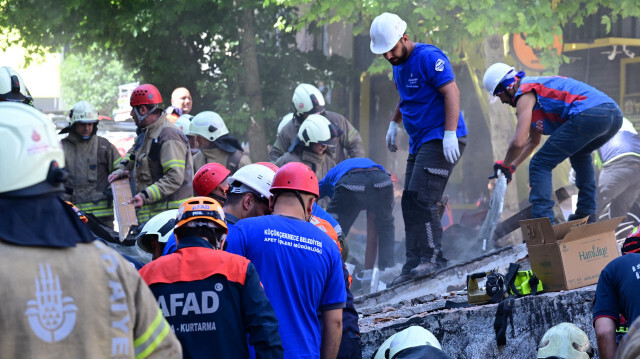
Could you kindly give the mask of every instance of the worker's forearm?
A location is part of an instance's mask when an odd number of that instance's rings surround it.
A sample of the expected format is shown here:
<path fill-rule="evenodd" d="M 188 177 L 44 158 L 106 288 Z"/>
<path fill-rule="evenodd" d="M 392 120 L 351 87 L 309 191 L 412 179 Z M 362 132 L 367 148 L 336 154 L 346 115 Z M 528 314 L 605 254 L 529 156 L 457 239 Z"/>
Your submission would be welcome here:
<path fill-rule="evenodd" d="M 399 124 L 402 122 L 402 115 L 399 109 L 400 99 L 399 99 L 392 116 L 391 121 L 393 121 Z"/>

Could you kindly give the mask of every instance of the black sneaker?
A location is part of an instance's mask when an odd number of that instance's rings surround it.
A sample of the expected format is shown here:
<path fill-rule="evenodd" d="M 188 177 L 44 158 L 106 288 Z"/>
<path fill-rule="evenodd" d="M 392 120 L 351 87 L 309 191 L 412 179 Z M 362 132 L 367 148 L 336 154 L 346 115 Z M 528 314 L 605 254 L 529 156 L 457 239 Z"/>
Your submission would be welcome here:
<path fill-rule="evenodd" d="M 400 284 L 405 283 L 412 280 L 412 276 L 408 273 L 401 273 L 400 275 L 393 280 L 390 284 L 390 286 L 395 286 Z"/>
<path fill-rule="evenodd" d="M 410 274 L 413 278 L 425 276 L 434 273 L 438 267 L 436 264 L 429 262 L 421 262 L 417 267 L 413 268 L 410 272 Z"/>

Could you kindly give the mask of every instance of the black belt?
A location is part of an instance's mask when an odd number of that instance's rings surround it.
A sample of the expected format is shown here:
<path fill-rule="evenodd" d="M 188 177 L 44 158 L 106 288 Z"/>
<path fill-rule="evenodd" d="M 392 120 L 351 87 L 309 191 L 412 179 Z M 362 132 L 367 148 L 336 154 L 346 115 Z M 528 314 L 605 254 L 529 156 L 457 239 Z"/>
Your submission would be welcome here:
<path fill-rule="evenodd" d="M 366 172 L 371 172 L 382 171 L 380 168 L 376 167 L 372 167 L 368 168 L 357 168 L 350 170 L 347 172 L 348 174 Z"/>

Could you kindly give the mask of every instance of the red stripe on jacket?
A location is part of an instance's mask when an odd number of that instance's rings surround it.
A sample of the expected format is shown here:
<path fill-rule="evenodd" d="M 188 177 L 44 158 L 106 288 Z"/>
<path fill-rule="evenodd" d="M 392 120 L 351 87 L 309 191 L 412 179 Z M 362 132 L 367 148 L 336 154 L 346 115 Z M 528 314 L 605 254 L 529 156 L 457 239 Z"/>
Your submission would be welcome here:
<path fill-rule="evenodd" d="M 567 91 L 561 91 L 557 89 L 549 88 L 539 83 L 524 83 L 520 85 L 523 93 L 529 92 L 533 89 L 540 96 L 548 98 L 562 101 L 566 103 L 572 103 L 577 101 L 581 101 L 587 99 L 587 97 L 582 95 L 573 94 Z"/>
<path fill-rule="evenodd" d="M 200 247 L 189 247 L 182 248 L 170 255 L 161 257 L 143 266 L 139 273 L 148 285 L 159 283 L 164 283 L 187 282 L 205 279 L 213 275 L 218 274 L 224 275 L 229 281 L 236 282 L 244 285 L 246 277 L 246 273 L 249 260 L 244 257 L 218 250 Z"/>

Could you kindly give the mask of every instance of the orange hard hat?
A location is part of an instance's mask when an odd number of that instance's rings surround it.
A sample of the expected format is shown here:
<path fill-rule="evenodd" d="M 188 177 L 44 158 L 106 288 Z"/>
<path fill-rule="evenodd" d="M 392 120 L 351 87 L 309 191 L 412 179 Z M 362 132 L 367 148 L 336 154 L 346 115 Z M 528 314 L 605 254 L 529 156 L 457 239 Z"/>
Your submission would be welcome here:
<path fill-rule="evenodd" d="M 222 208 L 218 202 L 208 197 L 193 197 L 183 202 L 179 208 L 176 217 L 176 223 L 175 228 L 177 229 L 196 219 L 200 219 L 212 221 L 224 229 L 224 232 L 227 233 L 228 229 L 225 219 L 224 212 Z"/>

